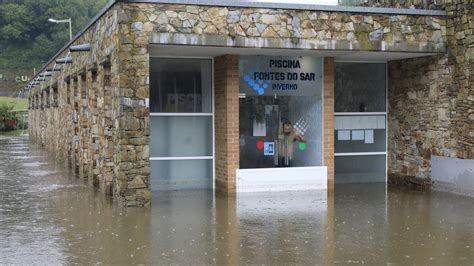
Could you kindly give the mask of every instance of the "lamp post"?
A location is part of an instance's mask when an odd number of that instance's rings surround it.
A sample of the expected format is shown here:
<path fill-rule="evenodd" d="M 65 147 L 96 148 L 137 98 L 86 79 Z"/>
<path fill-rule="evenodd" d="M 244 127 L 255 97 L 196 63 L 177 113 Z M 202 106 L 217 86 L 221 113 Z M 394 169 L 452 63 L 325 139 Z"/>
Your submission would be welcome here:
<path fill-rule="evenodd" d="M 71 18 L 62 20 L 57 20 L 50 18 L 47 20 L 54 23 L 69 23 L 69 28 L 70 40 L 72 40 L 72 22 Z"/>

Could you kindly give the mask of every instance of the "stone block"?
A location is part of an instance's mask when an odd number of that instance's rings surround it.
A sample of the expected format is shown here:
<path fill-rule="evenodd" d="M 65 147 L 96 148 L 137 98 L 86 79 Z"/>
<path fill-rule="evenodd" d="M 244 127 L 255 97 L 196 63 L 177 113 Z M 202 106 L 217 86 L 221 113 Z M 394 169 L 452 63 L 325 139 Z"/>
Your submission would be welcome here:
<path fill-rule="evenodd" d="M 383 39 L 383 29 L 378 29 L 369 33 L 369 40 L 374 41 L 378 41 Z"/>
<path fill-rule="evenodd" d="M 143 29 L 143 23 L 141 22 L 134 22 L 133 24 L 132 22 L 131 30 L 134 31 L 142 31 Z"/>
<path fill-rule="evenodd" d="M 128 188 L 131 189 L 138 189 L 147 188 L 147 185 L 143 180 L 141 176 L 135 176 L 132 181 L 131 180 L 128 184 Z"/>

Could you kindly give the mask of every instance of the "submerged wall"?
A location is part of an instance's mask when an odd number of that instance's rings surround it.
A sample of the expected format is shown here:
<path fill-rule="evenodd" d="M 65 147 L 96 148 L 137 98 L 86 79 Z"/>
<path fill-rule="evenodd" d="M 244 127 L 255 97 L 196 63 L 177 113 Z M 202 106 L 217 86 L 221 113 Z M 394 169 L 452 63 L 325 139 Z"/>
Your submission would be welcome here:
<path fill-rule="evenodd" d="M 81 178 L 87 178 L 91 184 L 98 186 L 105 194 L 113 194 L 118 201 L 129 206 L 149 204 L 150 198 L 147 181 L 149 173 L 148 158 L 148 141 L 145 120 L 149 113 L 144 103 L 138 103 L 130 100 L 128 91 L 120 85 L 126 82 L 121 74 L 126 73 L 126 67 L 130 60 L 125 49 L 119 47 L 119 8 L 115 6 L 107 12 L 75 41 L 74 45 L 88 43 L 92 44 L 91 51 L 69 53 L 65 51 L 56 58 L 72 57 L 74 63 L 62 65 L 49 64 L 49 68 L 58 67 L 62 68 L 30 93 L 30 135 L 33 140 L 42 145 L 59 159 L 67 159 Z M 149 56 L 143 55 L 147 62 Z"/>
<path fill-rule="evenodd" d="M 470 160 L 474 160 L 474 77 L 473 73 L 474 65 L 474 23 L 473 4 L 466 1 L 459 0 L 447 6 L 448 15 L 446 23 L 446 33 L 448 48 L 448 52 L 444 55 L 415 59 L 397 61 L 389 63 L 389 170 L 389 181 L 397 183 L 431 184 L 432 156 L 437 156 Z M 438 164 L 444 160 L 437 160 Z M 453 179 L 447 176 L 446 180 Z"/>

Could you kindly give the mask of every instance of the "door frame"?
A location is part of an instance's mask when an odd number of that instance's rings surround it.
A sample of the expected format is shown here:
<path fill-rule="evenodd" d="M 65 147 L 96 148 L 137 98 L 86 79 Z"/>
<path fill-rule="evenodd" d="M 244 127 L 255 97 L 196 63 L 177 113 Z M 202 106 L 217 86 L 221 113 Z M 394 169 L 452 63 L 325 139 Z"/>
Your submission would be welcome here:
<path fill-rule="evenodd" d="M 194 117 L 205 116 L 210 116 L 212 121 L 212 128 L 211 132 L 212 136 L 212 156 L 200 156 L 166 157 L 149 157 L 149 161 L 190 160 L 212 160 L 212 187 L 210 187 L 214 192 L 215 188 L 215 101 L 214 78 L 214 57 L 201 57 L 179 56 L 173 56 L 159 55 L 155 56 L 149 55 L 149 62 L 153 58 L 176 59 L 194 59 L 211 60 L 211 104 L 212 112 L 208 113 L 172 113 L 154 112 L 150 112 L 150 117 L 171 116 L 175 117 L 184 116 Z M 150 134 L 150 142 L 152 137 Z M 151 118 L 150 121 L 151 124 Z M 151 170 L 150 173 L 151 176 Z"/>
<path fill-rule="evenodd" d="M 342 60 L 335 60 L 335 64 L 338 63 L 350 63 L 371 64 L 369 63 L 376 64 L 384 64 L 385 66 L 385 112 L 334 112 L 334 117 L 339 116 L 349 116 L 366 115 L 370 116 L 371 115 L 385 115 L 385 122 L 386 130 L 385 139 L 386 143 L 385 148 L 385 152 L 364 152 L 342 153 L 334 153 L 334 157 L 343 156 L 357 156 L 380 155 L 385 155 L 385 185 L 388 181 L 388 137 L 389 133 L 388 112 L 388 65 L 389 61 L 364 61 Z M 335 166 L 334 169 L 334 179 L 336 174 L 335 171 Z M 334 98 L 334 104 L 336 104 L 336 98 Z"/>

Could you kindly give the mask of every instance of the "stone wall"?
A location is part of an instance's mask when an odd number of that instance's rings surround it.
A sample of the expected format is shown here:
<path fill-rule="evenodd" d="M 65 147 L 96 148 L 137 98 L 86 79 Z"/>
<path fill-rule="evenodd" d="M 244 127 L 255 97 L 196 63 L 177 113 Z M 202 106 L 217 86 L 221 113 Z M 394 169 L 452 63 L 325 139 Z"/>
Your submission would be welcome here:
<path fill-rule="evenodd" d="M 448 6 L 447 32 L 448 48 L 448 54 L 423 58 L 398 61 L 389 63 L 389 158 L 389 178 L 391 182 L 400 183 L 431 184 L 431 155 L 468 159 L 474 159 L 474 78 L 472 74 L 474 67 L 474 21 L 472 4 L 462 0 L 458 0 Z"/>
<path fill-rule="evenodd" d="M 360 6 L 375 7 L 399 8 L 422 9 L 428 9 L 441 10 L 445 9 L 447 3 L 449 3 L 453 0 L 361 0 L 339 0 L 339 3 L 350 5 Z"/>
<path fill-rule="evenodd" d="M 135 69 L 136 65 L 130 63 L 130 56 L 135 53 L 120 54 L 119 51 L 126 51 L 127 47 L 119 43 L 119 9 L 116 5 L 91 26 L 73 45 L 88 43 L 92 45 L 91 52 L 78 52 L 70 54 L 66 51 L 56 58 L 72 56 L 73 64 L 60 65 L 50 64 L 48 68 L 61 67 L 61 71 L 57 72 L 30 93 L 30 135 L 33 140 L 41 144 L 59 159 L 68 159 L 81 178 L 86 178 L 107 194 L 113 194 L 121 203 L 131 206 L 149 204 L 150 196 L 147 183 L 149 172 L 147 126 L 148 112 L 144 102 L 138 102 L 142 106 L 137 106 L 137 101 L 130 99 L 131 94 L 127 87 L 128 83 L 127 76 L 133 76 L 132 81 L 140 73 L 148 75 L 146 67 Z M 149 58 L 145 55 L 143 61 L 147 63 Z"/>
<path fill-rule="evenodd" d="M 125 11 L 140 8 L 139 13 L 131 26 L 141 27 L 146 31 L 153 32 L 151 42 L 159 44 L 202 45 L 253 47 L 342 50 L 400 51 L 423 52 L 444 52 L 445 20 L 439 17 L 352 13 L 342 12 L 310 11 L 274 9 L 219 7 L 152 4 L 132 4 L 124 6 Z"/>

